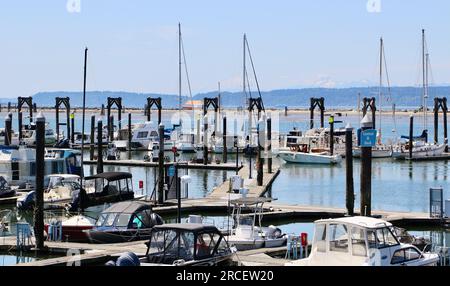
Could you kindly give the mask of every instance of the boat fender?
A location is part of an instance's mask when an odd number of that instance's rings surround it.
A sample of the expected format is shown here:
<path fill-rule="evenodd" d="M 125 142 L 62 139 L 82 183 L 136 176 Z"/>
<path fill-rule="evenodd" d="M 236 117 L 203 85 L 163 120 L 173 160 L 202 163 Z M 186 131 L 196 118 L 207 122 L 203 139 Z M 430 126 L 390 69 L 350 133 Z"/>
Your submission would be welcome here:
<path fill-rule="evenodd" d="M 116 266 L 140 266 L 140 262 L 139 259 L 135 253 L 131 252 L 127 252 L 123 254 L 117 259 Z"/>

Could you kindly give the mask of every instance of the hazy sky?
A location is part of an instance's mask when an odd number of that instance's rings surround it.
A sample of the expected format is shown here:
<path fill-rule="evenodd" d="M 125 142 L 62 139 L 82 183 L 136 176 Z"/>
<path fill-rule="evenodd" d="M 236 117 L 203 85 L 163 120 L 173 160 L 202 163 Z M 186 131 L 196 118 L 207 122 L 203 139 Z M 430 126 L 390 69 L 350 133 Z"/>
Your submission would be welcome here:
<path fill-rule="evenodd" d="M 382 10 L 378 13 L 368 12 L 366 0 L 271 0 L 228 0 L 224 1 L 202 0 L 166 0 L 162 1 L 136 0 L 80 0 L 80 12 L 75 8 L 68 9 L 66 0 L 0 0 L 0 97 L 29 96 L 39 91 L 80 90 L 82 86 L 83 50 L 86 45 L 89 49 L 88 90 L 120 90 L 124 91 L 177 93 L 178 76 L 177 25 L 181 21 L 188 66 L 194 93 L 216 90 L 218 80 L 224 90 L 240 90 L 242 74 L 242 34 L 247 33 L 262 90 L 316 86 L 341 87 L 355 84 L 364 85 L 377 82 L 379 36 L 384 36 L 387 60 L 392 85 L 417 85 L 420 81 L 420 57 L 421 29 L 426 28 L 435 85 L 450 82 L 450 0 L 380 0 Z"/>

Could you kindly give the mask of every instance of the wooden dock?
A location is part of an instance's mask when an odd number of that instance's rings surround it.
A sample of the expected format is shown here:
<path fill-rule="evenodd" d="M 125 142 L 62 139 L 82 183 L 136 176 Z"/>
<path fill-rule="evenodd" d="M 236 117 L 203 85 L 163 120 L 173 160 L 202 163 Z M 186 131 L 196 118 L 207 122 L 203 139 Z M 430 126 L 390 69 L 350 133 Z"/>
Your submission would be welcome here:
<path fill-rule="evenodd" d="M 223 163 L 217 164 L 216 162 L 212 162 L 207 165 L 197 163 L 187 162 L 178 162 L 178 167 L 181 169 L 194 169 L 211 170 L 236 171 L 236 164 L 232 163 Z M 107 165 L 111 166 L 128 167 L 144 167 L 155 168 L 159 167 L 158 162 L 149 162 L 142 160 L 104 160 L 103 165 L 107 166 Z M 85 160 L 83 164 L 90 165 L 96 165 L 98 161 L 92 160 Z M 168 166 L 173 165 L 173 162 L 167 162 L 163 165 Z M 239 164 L 238 169 L 244 168 L 243 166 Z"/>

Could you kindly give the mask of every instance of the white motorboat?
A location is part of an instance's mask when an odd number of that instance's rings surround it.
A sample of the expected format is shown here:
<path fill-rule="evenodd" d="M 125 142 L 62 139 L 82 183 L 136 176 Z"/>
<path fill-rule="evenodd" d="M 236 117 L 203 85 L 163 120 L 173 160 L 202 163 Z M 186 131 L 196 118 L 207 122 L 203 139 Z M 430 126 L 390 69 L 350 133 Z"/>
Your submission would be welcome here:
<path fill-rule="evenodd" d="M 415 245 L 400 243 L 393 230 L 392 224 L 383 220 L 367 217 L 347 217 L 345 218 L 319 220 L 315 222 L 315 230 L 311 250 L 311 254 L 306 258 L 286 263 L 285 266 L 436 266 L 439 260 L 439 256 L 433 253 L 420 251 Z"/>
<path fill-rule="evenodd" d="M 256 249 L 266 247 L 266 248 L 283 246 L 287 241 L 287 236 L 278 228 L 274 226 L 264 227 L 261 225 L 263 213 L 263 203 L 272 201 L 271 199 L 265 198 L 240 198 L 242 199 L 232 200 L 233 207 L 232 218 L 235 224 L 228 237 L 228 242 L 236 247 L 236 249 L 241 251 L 243 250 Z M 245 215 L 241 212 L 249 207 L 252 213 L 248 215 Z"/>
<path fill-rule="evenodd" d="M 29 128 L 23 130 L 22 135 L 22 141 L 28 146 L 35 146 L 36 144 L 36 127 L 34 123 L 32 123 Z M 56 133 L 53 129 L 49 128 L 47 123 L 45 130 L 45 145 L 54 145 L 56 142 L 56 137 L 57 139 Z"/>
<path fill-rule="evenodd" d="M 151 144 L 154 142 L 159 142 L 158 125 L 153 122 L 146 122 L 142 124 L 137 124 L 132 136 L 131 147 L 132 149 L 143 150 L 151 150 L 153 145 Z M 170 135 L 164 134 L 164 151 L 170 151 L 175 146 L 175 142 L 169 139 Z"/>
<path fill-rule="evenodd" d="M 332 155 L 327 151 L 317 153 L 313 152 L 309 152 L 287 151 L 281 151 L 277 154 L 280 158 L 289 163 L 306 164 L 330 164 L 328 165 L 336 164 L 340 164 L 342 161 L 342 155 Z"/>

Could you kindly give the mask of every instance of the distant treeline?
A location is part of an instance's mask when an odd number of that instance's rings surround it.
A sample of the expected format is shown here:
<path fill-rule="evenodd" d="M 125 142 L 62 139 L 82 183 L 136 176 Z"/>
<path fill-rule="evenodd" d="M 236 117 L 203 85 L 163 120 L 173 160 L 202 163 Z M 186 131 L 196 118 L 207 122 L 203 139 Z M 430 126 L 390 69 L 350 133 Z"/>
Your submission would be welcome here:
<path fill-rule="evenodd" d="M 354 87 L 352 88 L 317 88 L 291 89 L 267 91 L 261 93 L 266 108 L 283 108 L 286 106 L 289 108 L 308 108 L 310 97 L 324 97 L 326 108 L 340 107 L 356 109 L 358 100 L 358 97 L 375 97 L 379 106 L 379 87 Z M 162 97 L 163 108 L 178 108 L 178 96 L 173 94 L 159 94 L 105 91 L 92 91 L 87 93 L 86 98 L 87 107 L 101 107 L 102 104 L 106 104 L 108 97 L 122 97 L 124 107 L 132 108 L 143 108 L 146 102 L 147 97 Z M 382 104 L 386 107 L 390 106 L 395 103 L 397 107 L 418 107 L 422 106 L 422 89 L 417 87 L 394 87 L 389 90 L 386 88 L 382 88 L 383 99 Z M 78 107 L 82 106 L 82 92 L 41 92 L 33 95 L 33 102 L 40 106 L 48 107 L 55 106 L 55 97 L 70 97 L 72 107 Z M 245 97 L 242 92 L 222 92 L 221 97 L 222 107 L 242 107 L 245 102 Z M 428 105 L 432 106 L 434 97 L 445 97 L 450 96 L 450 86 L 429 87 Z M 201 100 L 205 97 L 214 97 L 218 95 L 217 91 L 205 93 L 197 94 L 192 98 L 195 100 Z M 14 106 L 17 102 L 17 99 L 1 98 L 0 103 L 4 106 L 10 101 Z M 257 92 L 252 92 L 250 96 L 255 97 L 259 96 Z M 183 103 L 191 99 L 185 96 L 182 98 Z"/>

